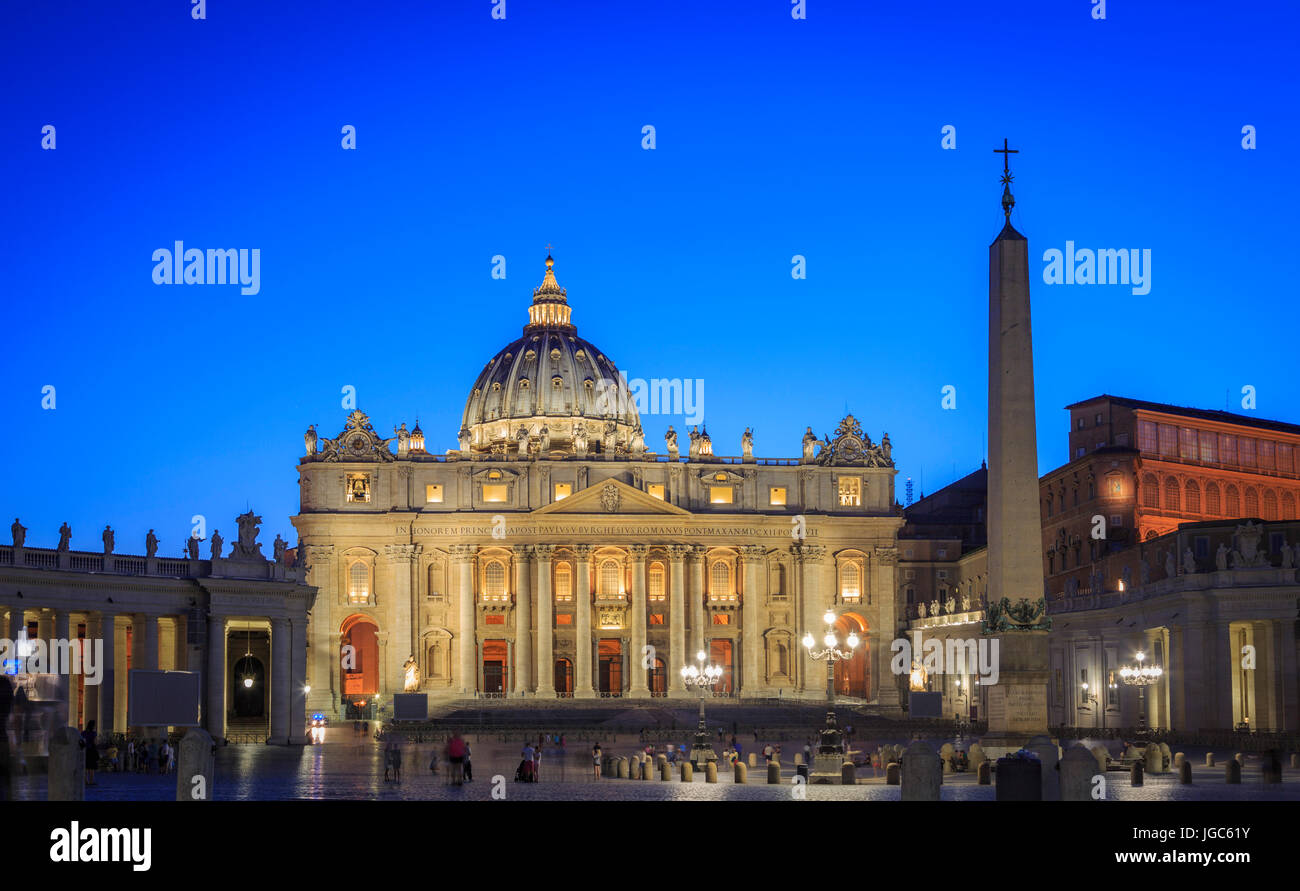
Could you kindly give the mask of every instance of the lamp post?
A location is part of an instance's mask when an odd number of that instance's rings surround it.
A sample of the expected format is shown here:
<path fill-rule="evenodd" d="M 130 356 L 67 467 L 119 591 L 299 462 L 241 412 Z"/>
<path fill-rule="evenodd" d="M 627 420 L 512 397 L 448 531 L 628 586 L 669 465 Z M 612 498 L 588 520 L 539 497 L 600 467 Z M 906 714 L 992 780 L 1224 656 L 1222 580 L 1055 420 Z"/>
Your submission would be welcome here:
<path fill-rule="evenodd" d="M 961 677 L 957 677 L 955 681 L 957 692 L 956 699 L 959 703 L 965 701 L 966 705 L 966 714 L 964 724 L 960 719 L 960 714 L 959 712 L 958 733 L 958 740 L 961 740 L 963 726 L 970 725 L 970 699 L 968 691 L 968 687 L 963 687 L 963 683 Z"/>
<path fill-rule="evenodd" d="M 821 731 L 821 742 L 818 749 L 819 756 L 836 756 L 843 758 L 842 732 L 838 729 L 834 708 L 835 697 L 834 688 L 834 663 L 852 658 L 855 650 L 860 641 L 856 633 L 852 631 L 845 640 L 846 649 L 841 649 L 839 639 L 834 627 L 836 619 L 835 613 L 829 609 L 823 617 L 827 630 L 823 637 L 824 649 L 815 650 L 815 639 L 810 631 L 805 633 L 802 642 L 812 660 L 827 662 L 827 708 L 826 727 Z"/>
<path fill-rule="evenodd" d="M 706 723 L 704 704 L 706 692 L 714 686 L 723 675 L 723 667 L 706 663 L 708 657 L 704 651 L 699 651 L 696 657 L 697 664 L 684 666 L 680 671 L 686 688 L 695 687 L 700 691 L 699 720 L 690 759 L 694 767 L 698 768 L 704 762 L 718 760 L 711 746 Z"/>
<path fill-rule="evenodd" d="M 1095 710 L 1099 707 L 1097 695 L 1089 692 L 1090 686 L 1086 681 L 1081 684 L 1082 695 L 1085 705 L 1085 709 L 1087 703 L 1091 703 Z M 1104 712 L 1103 719 L 1104 721 Z"/>
<path fill-rule="evenodd" d="M 1163 669 L 1157 665 L 1145 666 L 1145 654 L 1140 651 L 1135 654 L 1136 666 L 1123 666 L 1120 670 L 1121 679 L 1125 685 L 1138 687 L 1140 698 L 1139 723 L 1136 736 L 1144 738 L 1148 735 L 1145 718 L 1145 688 L 1159 681 L 1163 675 Z"/>

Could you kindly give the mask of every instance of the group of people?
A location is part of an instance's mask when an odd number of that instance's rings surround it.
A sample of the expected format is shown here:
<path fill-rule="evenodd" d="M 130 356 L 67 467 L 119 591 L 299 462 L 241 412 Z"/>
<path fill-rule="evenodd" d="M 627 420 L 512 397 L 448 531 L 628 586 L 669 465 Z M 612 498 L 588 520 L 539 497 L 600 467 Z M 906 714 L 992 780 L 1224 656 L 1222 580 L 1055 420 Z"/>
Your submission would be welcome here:
<path fill-rule="evenodd" d="M 448 782 L 457 785 L 472 781 L 472 774 L 471 749 L 469 743 L 458 733 L 454 733 L 448 740 L 444 750 L 445 756 L 449 766 L 448 771 Z M 432 774 L 437 775 L 439 771 L 439 757 L 437 748 L 435 747 L 429 767 Z"/>
<path fill-rule="evenodd" d="M 540 777 L 540 767 L 543 751 L 542 747 L 543 737 L 539 735 L 538 745 L 534 746 L 531 741 L 526 741 L 521 753 L 521 762 L 516 773 L 516 781 L 523 782 L 538 782 Z"/>
<path fill-rule="evenodd" d="M 110 738 L 104 746 L 100 745 L 94 720 L 88 722 L 82 733 L 85 755 L 85 785 L 97 785 L 95 778 L 96 770 L 167 775 L 175 771 L 176 749 L 166 738 L 147 738 L 139 740 L 128 736 L 123 747 Z"/>

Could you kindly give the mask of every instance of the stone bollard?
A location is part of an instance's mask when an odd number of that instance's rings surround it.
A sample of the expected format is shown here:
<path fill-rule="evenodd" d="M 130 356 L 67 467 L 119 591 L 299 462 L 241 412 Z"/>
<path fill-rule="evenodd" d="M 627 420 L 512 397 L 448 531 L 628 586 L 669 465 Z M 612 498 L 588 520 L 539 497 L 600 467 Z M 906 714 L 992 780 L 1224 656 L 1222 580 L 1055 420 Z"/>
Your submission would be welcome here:
<path fill-rule="evenodd" d="M 852 761 L 846 761 L 842 763 L 841 774 L 841 784 L 847 786 L 856 785 L 856 768 Z"/>
<path fill-rule="evenodd" d="M 680 768 L 680 781 L 688 783 L 693 782 L 693 767 L 690 761 L 682 761 Z"/>
<path fill-rule="evenodd" d="M 1135 761 L 1132 765 L 1130 773 L 1131 786 L 1142 786 L 1144 783 L 1144 770 L 1142 761 Z"/>
<path fill-rule="evenodd" d="M 1161 742 L 1159 746 L 1162 757 L 1161 773 L 1165 773 L 1171 770 L 1173 759 L 1172 753 L 1167 743 Z"/>
<path fill-rule="evenodd" d="M 661 780 L 667 782 L 672 780 L 672 769 L 670 764 L 665 760 L 660 763 Z"/>
<path fill-rule="evenodd" d="M 1205 765 L 1208 767 L 1212 767 L 1216 766 L 1215 755 L 1211 752 L 1207 752 L 1205 758 Z"/>
<path fill-rule="evenodd" d="M 1041 801 L 1060 801 L 1060 774 L 1057 766 L 1059 761 L 1060 747 L 1049 738 L 1042 736 L 1036 736 L 1029 741 L 1027 748 L 1038 755 L 1041 766 L 1040 780 L 1041 784 Z"/>
<path fill-rule="evenodd" d="M 620 757 L 617 762 L 617 778 L 621 779 L 625 779 L 629 778 L 629 763 L 627 757 Z"/>
<path fill-rule="evenodd" d="M 767 769 L 767 780 L 768 784 L 780 784 L 781 780 L 781 770 L 779 762 L 775 761 L 768 762 Z"/>
<path fill-rule="evenodd" d="M 177 801 L 211 800 L 213 793 L 214 771 L 214 744 L 211 736 L 203 728 L 191 727 L 178 745 L 177 770 Z"/>
<path fill-rule="evenodd" d="M 734 773 L 734 782 L 738 784 L 747 784 L 747 765 L 741 761 L 736 761 Z"/>
<path fill-rule="evenodd" d="M 1225 782 L 1228 784 L 1241 784 L 1241 763 L 1237 760 L 1233 759 L 1224 762 L 1225 773 Z"/>
<path fill-rule="evenodd" d="M 1173 760 L 1173 768 L 1176 772 L 1181 770 L 1182 764 L 1186 762 L 1186 758 L 1183 752 L 1174 753 Z"/>
<path fill-rule="evenodd" d="M 661 767 L 668 763 L 667 754 L 659 753 L 656 758 L 656 764 Z"/>
<path fill-rule="evenodd" d="M 1262 781 L 1265 783 L 1281 783 L 1283 773 L 1281 760 L 1278 752 L 1275 748 L 1264 753 L 1262 763 Z"/>
<path fill-rule="evenodd" d="M 1294 753 L 1290 755 L 1290 763 L 1292 768 L 1295 769 L 1300 768 L 1300 754 Z"/>
<path fill-rule="evenodd" d="M 942 783 L 942 768 L 937 754 L 933 748 L 923 740 L 916 740 L 909 745 L 905 751 L 901 774 L 901 801 L 938 801 L 940 797 L 940 787 Z"/>
<path fill-rule="evenodd" d="M 950 761 L 955 752 L 954 746 L 950 743 L 945 743 L 940 747 L 939 756 L 945 767 L 945 773 L 950 773 Z"/>
<path fill-rule="evenodd" d="M 1035 758 L 1026 758 L 1005 756 L 997 760 L 995 775 L 995 801 L 1041 801 L 1044 789 L 1042 760 Z"/>
<path fill-rule="evenodd" d="M 1158 745 L 1154 744 L 1148 744 L 1145 750 L 1144 757 L 1145 765 L 1144 763 L 1145 772 L 1151 774 L 1158 774 L 1163 772 L 1163 756 Z"/>
<path fill-rule="evenodd" d="M 748 765 L 751 769 L 757 767 L 757 757 L 758 757 L 756 752 L 750 752 L 748 756 Z"/>
<path fill-rule="evenodd" d="M 47 788 L 47 801 L 85 801 L 85 744 L 79 732 L 73 727 L 59 727 L 53 734 L 49 744 Z"/>
<path fill-rule="evenodd" d="M 979 764 L 987 761 L 987 757 L 980 743 L 973 743 L 968 750 L 968 758 L 971 766 L 977 770 Z"/>
<path fill-rule="evenodd" d="M 890 761 L 886 766 L 885 772 L 887 785 L 899 785 L 901 781 L 901 773 L 899 763 Z"/>
<path fill-rule="evenodd" d="M 988 760 L 984 760 L 980 764 L 977 770 L 977 781 L 979 785 L 990 785 L 992 781 L 992 768 L 991 764 Z"/>
<path fill-rule="evenodd" d="M 705 777 L 706 783 L 711 783 L 716 784 L 718 780 L 717 761 L 707 761 L 706 766 Z"/>
<path fill-rule="evenodd" d="M 1091 750 L 1097 764 L 1098 771 L 1104 775 L 1107 769 L 1109 762 L 1109 752 L 1104 746 L 1098 745 L 1094 745 Z"/>
<path fill-rule="evenodd" d="M 1184 760 L 1179 764 L 1178 771 L 1180 784 L 1189 785 L 1193 783 L 1192 776 L 1192 770 L 1190 762 Z"/>
<path fill-rule="evenodd" d="M 1237 752 L 1233 755 L 1233 759 L 1235 760 L 1244 767 L 1245 760 L 1246 756 L 1244 752 Z"/>
<path fill-rule="evenodd" d="M 1097 775 L 1098 762 L 1093 753 L 1080 743 L 1070 748 L 1060 762 L 1060 801 L 1087 801 L 1092 799 L 1093 777 Z"/>

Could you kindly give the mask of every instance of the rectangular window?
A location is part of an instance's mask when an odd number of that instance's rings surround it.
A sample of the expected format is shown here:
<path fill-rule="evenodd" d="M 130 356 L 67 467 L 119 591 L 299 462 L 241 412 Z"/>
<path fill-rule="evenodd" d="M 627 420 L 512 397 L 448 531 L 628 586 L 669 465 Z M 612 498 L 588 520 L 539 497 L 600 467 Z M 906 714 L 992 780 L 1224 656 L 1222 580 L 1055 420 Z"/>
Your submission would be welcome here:
<path fill-rule="evenodd" d="M 661 626 L 665 624 L 665 615 L 661 613 L 651 613 L 649 617 L 649 624 Z"/>
<path fill-rule="evenodd" d="M 426 484 L 426 503 L 442 503 L 444 499 L 442 484 Z"/>
<path fill-rule="evenodd" d="M 1076 424 L 1078 430 L 1083 430 L 1086 425 L 1086 419 L 1081 416 L 1077 420 Z"/>
<path fill-rule="evenodd" d="M 1261 470 L 1271 471 L 1275 469 L 1275 463 L 1274 442 L 1267 440 L 1258 440 L 1258 465 Z"/>
<path fill-rule="evenodd" d="M 1200 559 L 1208 559 L 1210 555 L 1209 540 L 1209 536 L 1201 535 L 1194 538 L 1194 556 Z"/>
<path fill-rule="evenodd" d="M 1081 446 L 1076 449 L 1076 457 L 1083 457 L 1087 450 Z"/>
<path fill-rule="evenodd" d="M 860 477 L 840 477 L 838 481 L 839 499 L 840 506 L 861 506 L 861 485 L 862 481 Z"/>
<path fill-rule="evenodd" d="M 1095 426 L 1101 426 L 1103 422 L 1103 417 L 1102 413 L 1096 413 L 1095 418 Z"/>
<path fill-rule="evenodd" d="M 1240 466 L 1252 468 L 1256 466 L 1255 440 L 1247 437 L 1240 437 L 1238 440 L 1238 454 Z"/>
<path fill-rule="evenodd" d="M 1193 428 L 1184 427 L 1179 430 L 1180 436 L 1180 446 L 1179 457 L 1184 460 L 1196 460 L 1198 456 L 1198 431 Z"/>
<path fill-rule="evenodd" d="M 505 625 L 505 616 L 501 614 L 489 614 L 484 617 L 485 625 Z"/>
<path fill-rule="evenodd" d="M 572 484 L 568 483 L 554 483 L 554 490 L 553 501 L 559 501 L 572 495 Z"/>
<path fill-rule="evenodd" d="M 1220 463 L 1228 465 L 1237 465 L 1236 436 L 1225 434 L 1219 434 L 1219 443 Z"/>
<path fill-rule="evenodd" d="M 1159 451 L 1161 456 L 1170 458 L 1177 457 L 1178 451 L 1178 445 L 1177 428 L 1172 425 L 1166 424 L 1161 424 L 1158 426 L 1159 438 Z"/>
<path fill-rule="evenodd" d="M 1143 420 L 1139 422 L 1138 431 L 1138 437 L 1139 449 L 1141 452 L 1153 454 L 1157 452 L 1158 448 L 1157 433 L 1157 425 L 1151 421 Z"/>
<path fill-rule="evenodd" d="M 937 575 L 938 579 L 948 579 L 948 574 L 947 570 L 938 570 Z"/>
<path fill-rule="evenodd" d="M 484 503 L 503 503 L 507 501 L 508 486 L 504 484 L 483 484 L 482 489 L 483 496 L 482 499 Z"/>
<path fill-rule="evenodd" d="M 712 617 L 712 624 L 717 626 L 730 625 L 730 615 L 723 613 L 715 613 Z"/>
<path fill-rule="evenodd" d="M 1277 471 L 1285 473 L 1295 473 L 1293 461 L 1294 450 L 1292 445 L 1284 443 L 1278 443 L 1277 448 Z"/>
<path fill-rule="evenodd" d="M 1106 444 L 1104 440 L 1097 443 L 1095 447 L 1098 450 L 1104 448 Z"/>
<path fill-rule="evenodd" d="M 905 559 L 909 560 L 914 559 L 914 550 L 909 548 L 910 549 L 905 549 Z M 908 577 L 911 577 L 910 573 Z"/>
<path fill-rule="evenodd" d="M 734 491 L 732 486 L 710 486 L 710 504 L 730 504 L 734 503 Z"/>
<path fill-rule="evenodd" d="M 947 553 L 946 548 L 937 548 L 937 557 L 941 559 L 945 558 Z"/>
<path fill-rule="evenodd" d="M 769 502 L 770 506 L 786 506 L 786 487 L 770 487 L 769 492 Z"/>
<path fill-rule="evenodd" d="M 1113 528 L 1121 528 L 1123 524 L 1123 515 L 1111 515 L 1110 519 L 1110 523 Z"/>
<path fill-rule="evenodd" d="M 573 617 L 572 614 L 560 613 L 555 615 L 556 624 L 561 626 L 572 625 L 573 621 Z"/>
<path fill-rule="evenodd" d="M 666 500 L 666 495 L 665 486 L 662 484 L 648 484 L 646 490 L 648 494 L 660 500 Z"/>
<path fill-rule="evenodd" d="M 1200 453 L 1199 458 L 1201 462 L 1208 463 L 1217 463 L 1217 436 L 1214 432 L 1202 431 L 1199 434 L 1199 447 Z"/>
<path fill-rule="evenodd" d="M 1089 686 L 1087 682 L 1088 673 L 1086 669 L 1080 669 L 1080 706 L 1087 706 L 1089 702 Z"/>

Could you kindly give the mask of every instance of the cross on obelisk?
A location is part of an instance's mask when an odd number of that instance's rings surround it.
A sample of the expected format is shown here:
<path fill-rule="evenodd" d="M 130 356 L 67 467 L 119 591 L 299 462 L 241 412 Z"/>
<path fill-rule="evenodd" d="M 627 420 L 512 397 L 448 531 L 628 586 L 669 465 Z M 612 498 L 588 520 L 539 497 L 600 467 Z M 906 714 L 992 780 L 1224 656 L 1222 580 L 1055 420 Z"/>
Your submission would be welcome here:
<path fill-rule="evenodd" d="M 1004 172 L 1000 181 L 1004 186 L 1004 192 L 1002 198 L 1002 204 L 1006 221 L 1010 222 L 1010 214 L 1015 205 L 1015 200 L 1010 190 L 1010 184 L 1014 178 L 1009 169 L 1009 154 L 1019 152 L 1019 150 L 1011 150 L 1008 146 L 1008 140 L 1004 138 L 1004 149 L 994 149 L 995 153 L 1002 153 L 1004 157 Z"/>

